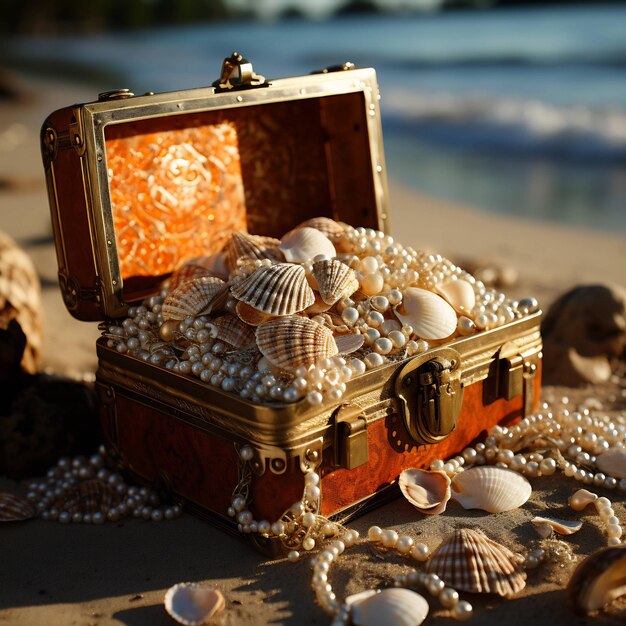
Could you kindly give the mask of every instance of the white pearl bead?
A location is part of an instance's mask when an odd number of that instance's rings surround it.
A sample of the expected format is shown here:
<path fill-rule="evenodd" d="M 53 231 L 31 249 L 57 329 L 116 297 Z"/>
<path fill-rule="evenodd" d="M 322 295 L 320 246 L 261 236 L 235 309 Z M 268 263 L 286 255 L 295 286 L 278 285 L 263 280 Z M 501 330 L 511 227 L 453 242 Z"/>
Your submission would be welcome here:
<path fill-rule="evenodd" d="M 453 617 L 458 620 L 463 621 L 470 619 L 472 617 L 473 611 L 471 604 L 466 601 L 460 601 L 453 607 Z"/>
<path fill-rule="evenodd" d="M 288 553 L 287 557 L 290 562 L 296 562 L 300 559 L 300 554 L 297 550 L 293 550 Z"/>
<path fill-rule="evenodd" d="M 426 561 L 430 554 L 430 549 L 425 544 L 421 543 L 416 543 L 412 548 L 410 552 L 410 556 L 415 560 L 420 561 Z"/>
<path fill-rule="evenodd" d="M 316 516 L 313 512 L 308 512 L 303 514 L 302 519 L 302 523 L 305 528 L 309 528 L 315 525 L 316 521 Z"/>
<path fill-rule="evenodd" d="M 389 548 L 393 548 L 396 544 L 398 540 L 398 533 L 391 529 L 386 529 L 382 531 L 381 541 L 384 547 Z"/>
<path fill-rule="evenodd" d="M 439 600 L 444 608 L 452 609 L 459 601 L 459 594 L 455 589 L 447 587 L 443 589 L 439 595 Z"/>
<path fill-rule="evenodd" d="M 388 338 L 382 337 L 375 341 L 373 345 L 373 349 L 376 353 L 380 354 L 385 355 L 389 354 L 393 349 L 393 343 Z"/>
<path fill-rule="evenodd" d="M 621 544 L 621 542 L 620 538 L 616 537 L 609 537 L 608 541 L 607 542 L 609 546 L 616 546 Z"/>
<path fill-rule="evenodd" d="M 368 538 L 369 540 L 374 542 L 378 542 L 382 540 L 382 529 L 378 526 L 373 526 L 368 529 Z"/>
<path fill-rule="evenodd" d="M 285 533 L 285 525 L 281 522 L 275 522 L 271 524 L 271 530 L 274 535 L 279 536 Z"/>
<path fill-rule="evenodd" d="M 305 537 L 305 538 L 302 543 L 303 550 L 304 549 L 308 551 L 312 550 L 315 546 L 315 540 L 311 537 Z"/>
<path fill-rule="evenodd" d="M 622 533 L 622 529 L 620 525 L 618 524 L 608 524 L 607 529 L 607 534 L 609 538 L 615 537 L 617 538 L 621 537 Z"/>
<path fill-rule="evenodd" d="M 414 541 L 412 537 L 405 535 L 401 535 L 398 539 L 396 546 L 396 550 L 401 554 L 408 554 L 413 546 L 414 545 Z"/>

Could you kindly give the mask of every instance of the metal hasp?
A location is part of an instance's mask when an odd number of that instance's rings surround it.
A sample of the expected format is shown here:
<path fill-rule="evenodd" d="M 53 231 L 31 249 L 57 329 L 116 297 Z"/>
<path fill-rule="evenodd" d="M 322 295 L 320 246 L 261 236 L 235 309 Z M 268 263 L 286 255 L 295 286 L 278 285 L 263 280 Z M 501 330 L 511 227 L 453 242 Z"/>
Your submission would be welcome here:
<path fill-rule="evenodd" d="M 353 405 L 342 405 L 336 411 L 334 415 L 334 465 L 350 470 L 368 463 L 368 444 L 367 421 L 360 407 Z"/>
<path fill-rule="evenodd" d="M 432 444 L 443 440 L 454 430 L 462 407 L 463 393 L 461 379 L 460 354 L 454 350 L 449 348 L 441 348 L 424 355 L 416 357 L 404 366 L 396 378 L 395 391 L 400 403 L 406 429 L 414 441 L 419 444 Z"/>
<path fill-rule="evenodd" d="M 264 76 L 256 74 L 253 69 L 252 63 L 237 52 L 233 52 L 230 57 L 225 58 L 223 62 L 220 78 L 212 83 L 217 92 L 224 91 L 228 91 L 258 87 L 265 87 L 269 85 Z"/>

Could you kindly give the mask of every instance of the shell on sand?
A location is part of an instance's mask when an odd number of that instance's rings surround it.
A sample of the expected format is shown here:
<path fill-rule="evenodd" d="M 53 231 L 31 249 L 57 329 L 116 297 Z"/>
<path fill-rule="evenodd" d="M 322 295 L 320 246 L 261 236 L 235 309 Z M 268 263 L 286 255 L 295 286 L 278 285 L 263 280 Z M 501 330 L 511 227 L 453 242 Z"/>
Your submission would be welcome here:
<path fill-rule="evenodd" d="M 346 335 L 335 336 L 335 341 L 339 354 L 348 354 L 354 352 L 363 346 L 365 338 L 363 334 L 346 334 Z"/>
<path fill-rule="evenodd" d="M 170 292 L 178 288 L 182 284 L 190 280 L 198 278 L 212 275 L 211 271 L 202 265 L 190 262 L 177 269 L 170 277 L 167 282 L 167 287 Z"/>
<path fill-rule="evenodd" d="M 0 494 L 0 522 L 22 521 L 35 517 L 37 513 L 35 508 L 28 500 L 10 493 L 4 492 Z"/>
<path fill-rule="evenodd" d="M 457 316 L 455 310 L 441 297 L 429 291 L 414 287 L 410 287 L 406 289 L 402 304 L 395 309 L 395 313 L 402 323 L 411 326 L 418 337 L 427 340 L 434 340 L 445 339 L 455 332 L 457 325 Z"/>
<path fill-rule="evenodd" d="M 389 588 L 373 594 L 362 594 L 366 596 L 351 603 L 351 623 L 357 626 L 419 626 L 427 617 L 429 610 L 429 604 L 423 596 L 411 590 L 402 588 Z"/>
<path fill-rule="evenodd" d="M 165 608 L 169 615 L 180 624 L 187 626 L 199 626 L 206 623 L 225 608 L 225 599 L 220 590 L 204 587 L 195 583 L 180 583 L 170 588 L 166 593 L 164 599 Z"/>
<path fill-rule="evenodd" d="M 473 308 L 475 304 L 475 293 L 471 284 L 467 281 L 463 279 L 455 279 L 447 282 L 437 287 L 437 292 L 458 312 L 467 315 Z"/>
<path fill-rule="evenodd" d="M 194 317 L 208 313 L 222 305 L 228 294 L 227 284 L 217 277 L 205 276 L 186 281 L 168 294 L 163 303 L 162 308 L 163 321 L 182 320 L 188 317 Z"/>
<path fill-rule="evenodd" d="M 355 271 L 345 264 L 337 260 L 325 260 L 314 263 L 312 269 L 312 273 L 317 282 L 319 293 L 323 301 L 329 305 L 333 305 L 342 298 L 351 296 L 359 287 L 359 283 Z"/>
<path fill-rule="evenodd" d="M 585 489 L 579 489 L 568 499 L 568 503 L 571 508 L 576 511 L 581 511 L 585 509 L 588 505 L 594 502 L 598 499 L 598 495 Z"/>
<path fill-rule="evenodd" d="M 245 258 L 262 260 L 268 259 L 274 262 L 279 262 L 284 260 L 282 253 L 278 247 L 280 241 L 274 238 L 239 232 L 233 232 L 223 251 L 227 266 L 232 269 L 236 267 L 238 260 Z"/>
<path fill-rule="evenodd" d="M 324 358 L 328 358 L 337 354 L 337 348 L 333 335 L 328 329 L 305 317 L 297 316 L 287 316 L 273 319 L 258 326 L 256 332 L 257 345 L 262 354 L 274 365 L 282 369 L 292 371 L 301 366 L 307 367 Z"/>
<path fill-rule="evenodd" d="M 438 514 L 444 511 L 450 498 L 450 479 L 444 471 L 432 471 L 417 469 L 406 469 L 399 475 L 399 487 L 404 496 L 416 509 L 425 514 L 432 515 Z"/>
<path fill-rule="evenodd" d="M 573 521 L 537 516 L 531 520 L 537 532 L 542 538 L 546 538 L 552 535 L 553 531 L 561 535 L 569 535 L 579 531 L 582 527 L 582 521 Z"/>
<path fill-rule="evenodd" d="M 305 221 L 298 225 L 294 230 L 305 227 L 313 228 L 323 233 L 327 238 L 333 242 L 342 238 L 346 235 L 346 224 L 334 220 L 326 217 L 316 217 Z"/>
<path fill-rule="evenodd" d="M 226 314 L 210 321 L 216 330 L 215 335 L 218 340 L 223 341 L 238 349 L 243 349 L 255 343 L 255 332 L 254 328 L 243 322 L 237 315 Z"/>
<path fill-rule="evenodd" d="M 328 257 L 332 257 L 336 256 L 336 251 L 332 242 L 322 233 L 316 229 L 308 227 L 301 227 L 291 231 L 282 237 L 279 247 L 288 262 L 295 263 L 303 263 L 319 255 L 324 255 Z"/>
<path fill-rule="evenodd" d="M 611 448 L 597 456 L 596 461 L 596 465 L 601 471 L 610 476 L 620 479 L 626 478 L 626 449 L 622 448 Z"/>
<path fill-rule="evenodd" d="M 281 263 L 270 266 L 263 266 L 238 284 L 231 287 L 231 292 L 236 298 L 265 313 L 276 316 L 290 315 L 302 311 L 313 304 L 315 300 L 315 296 L 307 281 L 304 267 L 288 263 Z"/>
<path fill-rule="evenodd" d="M 457 590 L 476 593 L 494 593 L 504 597 L 513 596 L 525 587 L 526 574 L 521 568 L 525 558 L 488 538 L 481 530 L 461 529 L 445 540 L 433 554 L 426 566 L 427 573 L 436 573 L 447 585 Z"/>
<path fill-rule="evenodd" d="M 272 315 L 262 312 L 255 308 L 244 302 L 241 301 L 237 303 L 235 310 L 237 315 L 241 321 L 251 326 L 257 326 L 262 323 L 272 319 Z"/>
<path fill-rule="evenodd" d="M 494 513 L 512 510 L 521 506 L 528 500 L 532 492 L 531 486 L 527 479 L 513 471 L 493 466 L 481 466 L 468 469 L 456 475 L 451 484 L 451 496 L 466 509 L 479 509 Z"/>

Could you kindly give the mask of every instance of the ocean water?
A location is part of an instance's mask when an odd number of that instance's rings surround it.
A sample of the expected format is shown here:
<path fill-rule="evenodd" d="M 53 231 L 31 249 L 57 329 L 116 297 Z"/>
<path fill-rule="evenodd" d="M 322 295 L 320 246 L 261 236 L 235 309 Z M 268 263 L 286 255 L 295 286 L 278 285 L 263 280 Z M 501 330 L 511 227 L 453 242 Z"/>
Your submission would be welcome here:
<path fill-rule="evenodd" d="M 77 59 L 119 72 L 135 93 L 180 89 L 210 84 L 219 74 L 222 59 L 235 49 L 252 60 L 257 71 L 271 77 L 301 74 L 346 60 L 376 68 L 383 98 L 381 106 L 389 175 L 431 195 L 466 203 L 488 211 L 591 228 L 626 232 L 626 6 L 596 4 L 586 7 L 516 9 L 495 11 L 438 13 L 425 15 L 371 15 L 319 21 L 289 20 L 269 24 L 237 22 L 84 37 L 12 40 L 8 48 L 13 57 L 62 63 Z M 118 85 L 102 85 L 102 90 Z"/>

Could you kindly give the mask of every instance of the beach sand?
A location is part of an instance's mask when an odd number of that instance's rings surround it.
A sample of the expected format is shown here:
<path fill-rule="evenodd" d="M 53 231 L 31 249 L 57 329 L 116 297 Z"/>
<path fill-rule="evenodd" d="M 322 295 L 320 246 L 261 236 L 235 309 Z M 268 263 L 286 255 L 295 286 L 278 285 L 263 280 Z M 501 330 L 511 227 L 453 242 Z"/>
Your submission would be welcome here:
<path fill-rule="evenodd" d="M 100 526 L 64 525 L 36 520 L 0 528 L 0 625 L 160 626 L 173 623 L 161 607 L 165 589 L 180 581 L 197 581 L 218 587 L 227 598 L 227 608 L 214 623 L 250 625 L 273 624 L 298 625 L 331 623 L 314 602 L 310 587 L 310 559 L 304 558 L 297 563 L 269 562 L 240 541 L 187 514 L 174 522 L 152 523 L 134 520 Z M 580 283 L 611 282 L 626 285 L 626 239 L 623 235 L 589 232 L 494 215 L 420 195 L 391 181 L 392 233 L 402 242 L 434 250 L 452 258 L 487 259 L 519 270 L 519 281 L 510 292 L 512 296 L 537 295 L 544 308 L 562 292 Z M 0 103 L 0 229 L 13 236 L 31 254 L 42 279 L 47 328 L 44 355 L 47 370 L 72 376 L 92 376 L 96 365 L 94 342 L 98 334 L 96 325 L 76 321 L 65 311 L 56 282 L 56 269 L 38 141 L 39 125 L 52 109 L 95 97 L 86 87 L 20 77 L 21 86 L 32 96 L 18 103 Z M 579 484 L 559 476 L 532 480 L 534 493 L 524 508 L 495 515 L 465 510 L 453 502 L 442 516 L 424 517 L 401 498 L 349 523 L 364 535 L 370 525 L 393 526 L 434 548 L 455 528 L 477 527 L 510 548 L 524 552 L 540 543 L 530 521 L 537 513 L 570 519 L 580 517 L 566 507 L 566 500 Z M 472 624 L 523 626 L 534 624 L 588 624 L 589 619 L 574 616 L 567 605 L 563 588 L 577 559 L 607 544 L 598 517 L 586 513 L 582 531 L 566 539 L 574 558 L 543 565 L 529 573 L 527 588 L 513 600 L 467 597 L 476 607 Z M 402 559 L 360 547 L 348 551 L 333 570 L 332 583 L 338 596 L 389 583 L 391 577 L 408 570 Z M 592 397 L 603 403 L 607 412 L 626 409 L 626 381 L 621 377 L 604 386 L 582 390 L 545 388 L 544 398 L 570 396 L 570 404 Z M 623 493 L 607 492 L 621 521 L 626 521 Z M 0 489 L 15 489 L 15 483 L 0 479 Z M 435 601 L 430 612 L 440 615 Z"/>

